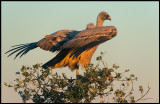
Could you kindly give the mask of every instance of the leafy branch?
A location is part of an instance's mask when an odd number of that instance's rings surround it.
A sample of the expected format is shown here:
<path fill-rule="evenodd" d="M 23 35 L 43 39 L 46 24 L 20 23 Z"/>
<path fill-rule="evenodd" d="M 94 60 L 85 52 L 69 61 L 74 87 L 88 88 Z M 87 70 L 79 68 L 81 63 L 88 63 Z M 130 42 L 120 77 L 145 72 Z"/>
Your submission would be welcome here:
<path fill-rule="evenodd" d="M 135 99 L 133 95 L 134 91 L 133 85 L 135 80 L 136 81 L 137 81 L 137 77 L 136 77 L 132 74 L 129 76 L 127 78 L 125 74 L 129 72 L 129 69 L 128 69 L 121 73 L 117 72 L 119 68 L 119 66 L 115 64 L 110 68 L 108 68 L 108 66 L 102 59 L 105 53 L 101 52 L 101 54 L 96 60 L 98 61 L 96 65 L 92 64 L 88 64 L 88 69 L 84 72 L 85 73 L 76 79 L 68 78 L 63 72 L 61 76 L 56 73 L 57 72 L 53 73 L 52 71 L 53 70 L 49 68 L 45 69 L 41 68 L 41 63 L 38 63 L 32 66 L 33 67 L 23 65 L 19 72 L 16 72 L 17 77 L 12 84 L 4 83 L 4 85 L 9 87 L 14 88 L 15 92 L 19 91 L 18 92 L 22 99 L 22 101 L 26 103 L 28 100 L 32 100 L 35 103 L 91 103 L 98 96 L 106 98 L 113 95 L 114 93 L 113 101 L 111 102 L 120 103 L 135 103 L 141 100 L 146 100 L 152 98 L 144 98 L 148 93 L 150 91 L 150 87 L 149 86 L 147 91 L 143 96 L 143 87 L 139 85 L 139 90 L 142 95 L 141 97 L 136 100 Z M 121 82 L 120 89 L 117 89 L 113 88 L 114 84 L 117 80 Z M 127 90 L 130 86 L 130 82 L 131 84 L 131 89 L 128 94 Z M 103 67 L 100 67 L 100 63 L 102 63 Z M 102 103 L 106 102 L 101 100 L 100 102 Z"/>

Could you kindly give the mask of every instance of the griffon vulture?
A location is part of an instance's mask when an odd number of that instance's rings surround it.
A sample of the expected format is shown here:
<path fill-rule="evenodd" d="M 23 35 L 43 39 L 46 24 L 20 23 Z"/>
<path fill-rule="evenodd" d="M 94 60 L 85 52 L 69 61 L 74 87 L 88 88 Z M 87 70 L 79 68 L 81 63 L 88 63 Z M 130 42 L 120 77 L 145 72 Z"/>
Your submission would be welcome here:
<path fill-rule="evenodd" d="M 71 70 L 72 71 L 76 69 L 76 74 L 79 75 L 78 70 L 80 63 L 82 67 L 83 70 L 83 68 L 87 69 L 86 63 L 87 64 L 89 64 L 91 60 L 92 56 L 99 44 L 111 39 L 117 34 L 117 29 L 113 26 L 104 26 L 103 28 L 103 24 L 104 20 L 111 20 L 111 17 L 105 12 L 100 12 L 97 18 L 97 22 L 96 27 L 92 24 L 87 25 L 87 29 L 82 31 L 70 30 L 61 30 L 54 33 L 50 35 L 45 35 L 43 39 L 42 39 L 37 42 L 29 43 L 25 44 L 21 44 L 12 46 L 13 48 L 5 53 L 5 54 L 11 52 L 8 56 L 8 57 L 13 54 L 17 52 L 18 52 L 15 57 L 15 58 L 21 54 L 20 58 L 21 57 L 31 50 L 36 48 L 39 47 L 44 50 L 52 52 L 58 51 L 59 53 L 52 59 L 46 63 L 41 66 L 44 68 L 45 68 L 49 67 L 54 69 L 55 68 L 64 67 L 68 66 Z"/>

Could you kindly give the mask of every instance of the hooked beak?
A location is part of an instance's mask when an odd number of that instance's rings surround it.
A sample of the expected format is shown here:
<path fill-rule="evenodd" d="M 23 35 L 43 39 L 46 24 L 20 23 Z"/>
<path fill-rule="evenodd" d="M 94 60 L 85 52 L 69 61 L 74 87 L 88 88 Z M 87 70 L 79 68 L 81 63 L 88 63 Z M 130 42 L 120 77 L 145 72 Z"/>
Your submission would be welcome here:
<path fill-rule="evenodd" d="M 111 16 L 109 16 L 108 19 L 109 20 L 111 21 Z"/>

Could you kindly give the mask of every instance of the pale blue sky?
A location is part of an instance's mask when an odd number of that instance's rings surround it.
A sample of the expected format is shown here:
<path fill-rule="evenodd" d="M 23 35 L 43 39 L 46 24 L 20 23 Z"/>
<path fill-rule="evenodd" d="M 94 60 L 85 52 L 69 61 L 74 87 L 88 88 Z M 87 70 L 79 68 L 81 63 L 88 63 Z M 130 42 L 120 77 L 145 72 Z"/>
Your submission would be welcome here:
<path fill-rule="evenodd" d="M 143 85 L 147 89 L 148 83 L 151 87 L 151 90 L 147 97 L 153 97 L 155 98 L 146 102 L 155 102 L 159 101 L 159 59 L 158 61 L 159 55 L 159 2 L 106 2 L 95 2 L 2 2 L 1 6 L 2 8 L 2 30 L 2 48 L 1 52 L 2 60 L 2 102 L 21 102 L 21 98 L 13 89 L 4 87 L 3 82 L 12 82 L 15 77 L 15 72 L 19 70 L 22 65 L 32 65 L 38 62 L 45 63 L 56 55 L 53 53 L 47 52 L 38 48 L 29 52 L 24 56 L 20 60 L 18 57 L 15 61 L 13 56 L 7 58 L 7 55 L 4 55 L 5 52 L 10 49 L 10 46 L 23 43 L 28 43 L 37 41 L 44 37 L 44 35 L 53 33 L 59 30 L 67 29 L 72 30 L 84 30 L 87 24 L 91 22 L 95 24 L 97 16 L 101 11 L 105 11 L 109 13 L 112 18 L 112 21 L 105 21 L 104 26 L 111 25 L 117 27 L 118 33 L 116 37 L 106 42 L 99 46 L 94 55 L 92 59 L 92 63 L 95 63 L 95 57 L 100 54 L 101 51 L 106 51 L 105 60 L 110 67 L 115 63 L 119 65 L 122 70 L 130 69 L 132 73 L 136 75 L 139 79 L 135 86 L 137 85 L 137 91 L 138 89 L 138 85 Z M 59 72 L 65 71 L 69 75 L 75 75 L 75 72 L 71 72 L 66 68 L 55 70 Z"/>

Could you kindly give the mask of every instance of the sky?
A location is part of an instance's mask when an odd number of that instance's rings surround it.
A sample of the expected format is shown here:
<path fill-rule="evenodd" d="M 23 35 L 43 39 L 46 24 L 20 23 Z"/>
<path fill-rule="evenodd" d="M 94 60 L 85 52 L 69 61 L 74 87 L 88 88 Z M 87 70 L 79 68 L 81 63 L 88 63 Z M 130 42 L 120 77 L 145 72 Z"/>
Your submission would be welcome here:
<path fill-rule="evenodd" d="M 27 1 L 25 2 L 13 1 L 15 2 L 7 1 L 3 1 L 1 4 L 1 12 L 2 16 L 1 21 L 1 35 L 2 39 L 1 57 L 2 55 L 1 64 L 1 76 L 2 80 L 1 84 L 2 96 L 1 101 L 4 103 L 18 103 L 22 102 L 21 97 L 12 88 L 4 87 L 4 82 L 12 82 L 16 77 L 15 72 L 19 71 L 22 65 L 28 65 L 30 66 L 37 63 L 44 63 L 48 61 L 54 57 L 57 53 L 51 53 L 47 51 L 42 50 L 39 48 L 33 50 L 29 52 L 21 58 L 14 59 L 14 55 L 8 58 L 4 53 L 10 49 L 12 45 L 35 42 L 38 41 L 44 37 L 44 35 L 48 35 L 57 31 L 66 29 L 71 30 L 77 30 L 81 31 L 85 29 L 88 23 L 96 23 L 96 19 L 98 14 L 102 11 L 108 12 L 112 19 L 112 21 L 105 21 L 103 26 L 115 26 L 118 32 L 117 36 L 110 40 L 100 45 L 94 54 L 92 58 L 92 63 L 96 64 L 96 56 L 100 55 L 100 51 L 105 52 L 104 60 L 110 68 L 114 64 L 120 65 L 120 70 L 130 69 L 131 73 L 135 74 L 138 78 L 138 80 L 135 84 L 135 90 L 138 90 L 138 85 L 143 85 L 146 92 L 148 83 L 151 89 L 146 98 L 154 98 L 141 102 L 159 102 L 159 2 L 154 1 L 152 2 L 116 2 L 106 2 L 102 1 L 90 2 L 68 2 L 48 2 L 31 2 Z M 75 71 L 71 72 L 68 68 L 64 68 L 60 69 L 53 69 L 59 73 L 64 72 L 69 76 L 75 76 Z M 84 72 L 81 69 L 80 73 Z"/>

